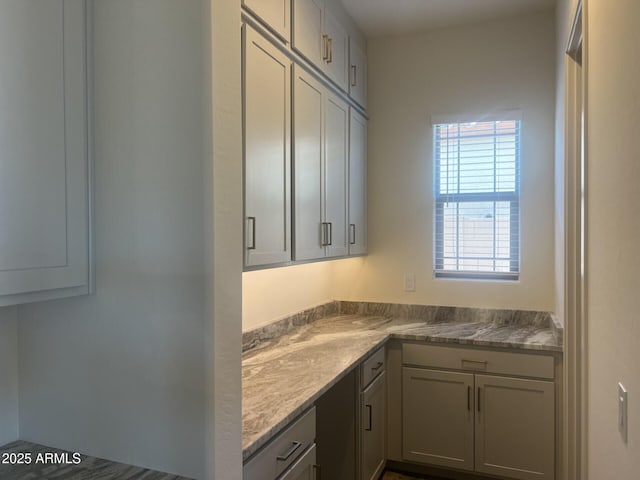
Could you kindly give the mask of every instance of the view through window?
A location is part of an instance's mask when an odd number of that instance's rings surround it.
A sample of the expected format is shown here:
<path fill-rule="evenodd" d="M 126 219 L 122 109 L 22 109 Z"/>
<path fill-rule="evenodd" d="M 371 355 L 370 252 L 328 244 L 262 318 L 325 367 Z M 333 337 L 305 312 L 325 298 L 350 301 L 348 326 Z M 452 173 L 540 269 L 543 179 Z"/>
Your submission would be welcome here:
<path fill-rule="evenodd" d="M 520 119 L 461 123 L 440 123 L 434 125 L 435 190 L 435 277 L 493 278 L 498 279 L 518 279 L 519 272 L 520 234 L 519 222 L 520 138 Z"/>

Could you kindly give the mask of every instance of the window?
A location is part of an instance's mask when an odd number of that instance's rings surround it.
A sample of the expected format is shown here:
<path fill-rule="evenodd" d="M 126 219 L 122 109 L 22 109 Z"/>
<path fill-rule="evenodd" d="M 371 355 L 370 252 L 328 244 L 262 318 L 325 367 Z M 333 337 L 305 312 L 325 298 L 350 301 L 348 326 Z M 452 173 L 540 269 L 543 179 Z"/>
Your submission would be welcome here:
<path fill-rule="evenodd" d="M 517 280 L 519 275 L 520 236 L 519 232 L 520 126 L 520 120 L 516 119 L 459 123 L 434 123 L 435 203 L 435 277 L 485 278 Z"/>

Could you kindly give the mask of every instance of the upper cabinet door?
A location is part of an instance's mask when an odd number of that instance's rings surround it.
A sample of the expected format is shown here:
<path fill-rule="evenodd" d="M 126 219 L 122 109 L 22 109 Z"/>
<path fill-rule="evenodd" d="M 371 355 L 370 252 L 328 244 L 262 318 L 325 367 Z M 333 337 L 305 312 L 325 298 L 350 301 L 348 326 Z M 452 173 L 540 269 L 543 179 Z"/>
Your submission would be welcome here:
<path fill-rule="evenodd" d="M 343 91 L 348 92 L 348 46 L 349 38 L 345 29 L 342 25 L 329 9 L 325 9 L 324 18 L 324 44 L 325 51 L 323 69 L 327 76 L 337 84 Z"/>
<path fill-rule="evenodd" d="M 319 82 L 299 66 L 294 66 L 294 73 L 294 192 L 294 250 L 295 260 L 310 260 L 324 257 L 325 247 L 322 201 L 324 194 L 323 170 L 324 136 L 323 114 L 324 88 Z"/>
<path fill-rule="evenodd" d="M 326 257 L 343 256 L 348 254 L 348 230 L 347 226 L 348 212 L 348 138 L 349 108 L 345 102 L 336 96 L 327 92 L 325 103 L 325 170 L 324 174 L 325 182 L 325 214 L 326 230 Z"/>
<path fill-rule="evenodd" d="M 367 103 L 367 55 L 351 37 L 349 40 L 349 93 L 352 99 L 356 101 L 361 106 L 366 109 Z"/>
<path fill-rule="evenodd" d="M 293 29 L 292 48 L 318 67 L 322 66 L 326 52 L 324 46 L 322 24 L 323 20 L 324 4 L 321 0 L 292 0 L 293 15 Z"/>
<path fill-rule="evenodd" d="M 243 5 L 250 10 L 257 16 L 272 30 L 285 41 L 289 42 L 290 24 L 290 0 L 242 0 Z"/>
<path fill-rule="evenodd" d="M 0 305 L 6 305 L 89 292 L 89 234 L 90 196 L 87 116 L 86 6 L 84 0 L 3 0 L 0 4 L 0 152 Z"/>
<path fill-rule="evenodd" d="M 349 255 L 359 255 L 367 253 L 367 128 L 367 120 L 354 109 L 350 107 L 349 176 Z"/>
<path fill-rule="evenodd" d="M 243 28 L 244 165 L 245 221 L 245 267 L 286 262 L 291 260 L 290 197 L 290 115 L 291 61 L 272 44 L 246 24 Z"/>

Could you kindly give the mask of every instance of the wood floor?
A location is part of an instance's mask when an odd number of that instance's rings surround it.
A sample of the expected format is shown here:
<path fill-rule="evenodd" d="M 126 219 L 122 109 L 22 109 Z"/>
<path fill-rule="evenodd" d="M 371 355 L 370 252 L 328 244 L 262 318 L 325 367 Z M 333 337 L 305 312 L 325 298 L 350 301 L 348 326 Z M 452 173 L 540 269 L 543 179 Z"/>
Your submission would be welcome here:
<path fill-rule="evenodd" d="M 97 458 L 83 455 L 74 459 L 80 463 L 75 464 L 72 454 L 65 456 L 66 451 L 26 442 L 18 441 L 0 447 L 0 480 L 7 480 L 164 480 L 190 480 L 186 478 Z M 29 453 L 31 458 L 31 464 L 14 465 L 8 464 L 16 461 L 16 455 Z M 51 455 L 58 453 L 58 458 Z M 46 454 L 50 454 L 47 458 Z"/>

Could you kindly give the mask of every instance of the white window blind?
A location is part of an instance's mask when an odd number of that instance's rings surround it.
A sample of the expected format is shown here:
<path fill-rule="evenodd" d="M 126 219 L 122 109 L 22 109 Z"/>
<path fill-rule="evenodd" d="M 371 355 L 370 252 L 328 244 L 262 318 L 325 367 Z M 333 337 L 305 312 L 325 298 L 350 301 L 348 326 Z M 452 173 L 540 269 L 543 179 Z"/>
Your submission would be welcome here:
<path fill-rule="evenodd" d="M 520 120 L 503 120 L 460 123 L 438 123 L 434 124 L 435 178 L 435 277 L 491 278 L 496 279 L 518 279 L 520 251 L 520 211 L 519 207 L 520 187 Z"/>

